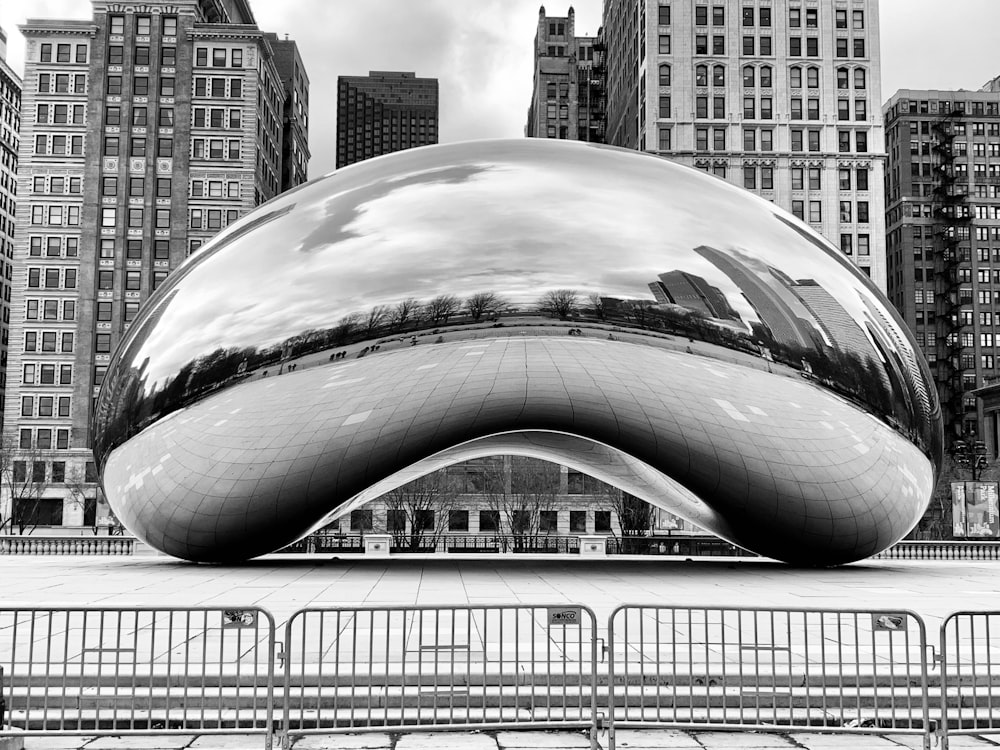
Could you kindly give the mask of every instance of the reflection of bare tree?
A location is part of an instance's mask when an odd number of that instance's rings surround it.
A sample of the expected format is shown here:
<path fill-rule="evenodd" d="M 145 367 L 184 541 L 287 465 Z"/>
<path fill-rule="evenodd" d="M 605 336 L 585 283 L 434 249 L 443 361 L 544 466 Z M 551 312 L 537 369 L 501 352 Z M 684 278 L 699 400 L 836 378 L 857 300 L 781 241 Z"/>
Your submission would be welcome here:
<path fill-rule="evenodd" d="M 456 508 L 456 495 L 454 482 L 446 472 L 438 471 L 391 491 L 384 496 L 387 512 L 387 531 L 393 536 L 393 546 L 413 551 L 436 548 L 440 537 L 447 528 L 451 511 Z"/>
<path fill-rule="evenodd" d="M 651 317 L 650 312 L 654 303 L 642 300 L 635 300 L 629 303 L 627 314 L 638 326 L 645 328 L 651 323 Z"/>
<path fill-rule="evenodd" d="M 606 314 L 606 307 L 605 298 L 596 293 L 593 293 L 588 296 L 588 299 L 593 308 L 594 312 L 598 319 L 604 321 Z"/>
<path fill-rule="evenodd" d="M 540 311 L 564 318 L 569 317 L 575 310 L 578 304 L 578 295 L 576 290 L 568 289 L 557 289 L 545 293 L 538 303 L 538 307 Z"/>
<path fill-rule="evenodd" d="M 483 315 L 491 315 L 497 312 L 505 305 L 505 301 L 495 293 L 491 292 L 480 292 L 468 297 L 465 301 L 465 307 L 468 313 L 475 322 L 479 322 Z"/>
<path fill-rule="evenodd" d="M 418 314 L 421 306 L 418 300 L 412 297 L 403 300 L 396 304 L 391 313 L 390 318 L 391 325 L 398 331 L 402 330 L 410 321 L 417 322 L 418 318 Z"/>
<path fill-rule="evenodd" d="M 498 533 L 502 549 L 525 550 L 530 549 L 539 533 L 541 513 L 555 508 L 559 487 L 559 466 L 546 461 L 518 457 L 511 460 L 497 461 L 487 466 L 484 493 L 487 506 L 500 518 L 500 526 Z"/>
<path fill-rule="evenodd" d="M 459 312 L 460 308 L 460 303 L 458 298 L 453 295 L 439 295 L 427 303 L 425 307 L 425 311 L 427 315 L 431 320 L 433 324 L 442 323 L 447 323 L 449 318 Z"/>
<path fill-rule="evenodd" d="M 334 330 L 334 340 L 339 344 L 346 343 L 348 339 L 357 327 L 360 317 L 359 313 L 352 313 L 341 318 Z"/>
<path fill-rule="evenodd" d="M 374 335 L 377 330 L 383 323 L 390 314 L 390 308 L 385 305 L 379 305 L 372 308 L 368 313 L 364 322 L 365 336 L 370 337 Z"/>

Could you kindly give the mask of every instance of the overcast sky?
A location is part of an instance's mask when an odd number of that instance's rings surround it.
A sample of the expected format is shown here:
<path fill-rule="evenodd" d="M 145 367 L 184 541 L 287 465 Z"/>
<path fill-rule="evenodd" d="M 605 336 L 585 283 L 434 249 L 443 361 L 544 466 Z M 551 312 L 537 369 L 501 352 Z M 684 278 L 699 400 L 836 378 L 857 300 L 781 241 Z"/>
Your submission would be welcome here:
<path fill-rule="evenodd" d="M 370 70 L 405 70 L 440 79 L 440 132 L 442 142 L 523 135 L 532 78 L 532 46 L 540 0 L 250 0 L 260 28 L 295 39 L 311 80 L 310 177 L 318 176 L 334 169 L 336 76 L 366 74 Z M 1000 0 L 881 0 L 883 99 L 901 88 L 976 89 L 999 73 Z M 8 32 L 8 62 L 18 74 L 23 71 L 23 40 L 16 27 L 27 18 L 91 18 L 90 0 L 0 0 L 0 25 Z M 577 35 L 595 34 L 600 24 L 602 0 L 575 0 Z M 547 1 L 549 15 L 564 15 L 570 3 Z"/>

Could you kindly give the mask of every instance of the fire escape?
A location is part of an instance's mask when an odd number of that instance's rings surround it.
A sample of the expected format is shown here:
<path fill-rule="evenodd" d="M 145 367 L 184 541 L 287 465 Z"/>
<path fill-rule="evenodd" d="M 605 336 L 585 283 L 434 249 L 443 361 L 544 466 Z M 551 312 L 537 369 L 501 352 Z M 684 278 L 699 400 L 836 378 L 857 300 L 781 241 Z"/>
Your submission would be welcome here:
<path fill-rule="evenodd" d="M 933 210 L 935 243 L 939 250 L 935 255 L 936 307 L 938 343 L 944 347 L 945 356 L 938 357 L 936 374 L 947 435 L 957 438 L 963 434 L 964 407 L 963 403 L 964 389 L 963 377 L 965 369 L 963 335 L 972 317 L 963 320 L 961 307 L 965 305 L 972 311 L 971 286 L 971 256 L 963 260 L 959 247 L 961 241 L 968 238 L 970 216 L 966 200 L 967 184 L 956 184 L 954 141 L 956 125 L 964 115 L 963 111 L 955 109 L 942 115 L 931 127 L 934 138 L 932 149 L 937 158 L 933 168 Z M 962 298 L 962 266 L 964 261 L 965 266 L 967 299 Z"/>
<path fill-rule="evenodd" d="M 585 71 L 580 80 L 579 100 L 582 107 L 585 103 L 588 112 L 587 127 L 579 135 L 580 140 L 599 143 L 606 143 L 606 111 L 607 107 L 606 84 L 606 46 L 602 34 L 592 44 L 594 58 L 591 67 Z"/>

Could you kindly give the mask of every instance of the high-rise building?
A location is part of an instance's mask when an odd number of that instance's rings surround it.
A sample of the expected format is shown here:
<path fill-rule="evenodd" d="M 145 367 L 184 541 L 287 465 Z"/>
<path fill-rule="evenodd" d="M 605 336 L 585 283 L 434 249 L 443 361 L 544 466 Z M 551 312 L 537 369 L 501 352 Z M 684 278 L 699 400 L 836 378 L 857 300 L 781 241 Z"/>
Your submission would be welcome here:
<path fill-rule="evenodd" d="M 288 39 L 279 39 L 277 35 L 268 33 L 266 37 L 274 54 L 274 61 L 280 77 L 284 84 L 284 98 L 282 122 L 282 171 L 280 191 L 284 191 L 306 181 L 310 154 L 308 143 L 309 110 L 309 80 L 296 43 Z"/>
<path fill-rule="evenodd" d="M 1000 89 L 993 80 L 979 91 L 899 90 L 883 106 L 889 160 L 886 186 L 888 295 L 915 335 L 935 375 L 949 438 L 979 432 L 975 388 L 998 383 L 996 325 L 1000 320 Z M 997 451 L 996 419 L 987 433 L 993 453 Z"/>
<path fill-rule="evenodd" d="M 94 0 L 92 20 L 30 19 L 20 28 L 27 40 L 17 190 L 17 234 L 14 244 L 11 339 L 4 421 L 20 454 L 14 462 L 14 488 L 5 487 L 4 501 L 22 525 L 93 526 L 109 512 L 100 501 L 90 449 L 91 408 L 114 350 L 142 305 L 171 272 L 210 237 L 284 188 L 282 126 L 286 90 L 270 38 L 257 27 L 247 0 L 181 0 L 169 6 Z M 297 87 L 302 94 L 308 82 L 296 53 Z M 288 186 L 305 177 L 305 164 L 292 171 Z"/>
<path fill-rule="evenodd" d="M 10 282 L 12 270 L 16 199 L 16 180 L 20 123 L 22 81 L 6 63 L 6 32 L 0 27 L 0 404 L 6 387 L 10 310 Z M 0 431 L 4 425 L 0 414 Z M 4 519 L 0 513 L 0 524 Z"/>
<path fill-rule="evenodd" d="M 543 5 L 539 10 L 538 23 L 535 39 L 533 87 L 525 131 L 526 137 L 558 138 L 603 143 L 605 138 L 605 124 L 606 112 L 604 48 L 600 38 L 575 35 L 575 11 L 571 6 L 566 17 L 548 17 Z"/>
<path fill-rule="evenodd" d="M 377 156 L 420 146 L 438 143 L 439 98 L 438 93 L 438 80 L 434 78 L 417 78 L 413 72 L 395 72 L 371 71 L 368 76 L 338 76 L 336 167 L 340 168 Z"/>
<path fill-rule="evenodd" d="M 605 0 L 601 40 L 607 47 L 608 143 L 658 154 L 697 167 L 755 192 L 795 214 L 834 243 L 885 290 L 883 186 L 885 159 L 880 111 L 879 0 L 638 0 Z"/>

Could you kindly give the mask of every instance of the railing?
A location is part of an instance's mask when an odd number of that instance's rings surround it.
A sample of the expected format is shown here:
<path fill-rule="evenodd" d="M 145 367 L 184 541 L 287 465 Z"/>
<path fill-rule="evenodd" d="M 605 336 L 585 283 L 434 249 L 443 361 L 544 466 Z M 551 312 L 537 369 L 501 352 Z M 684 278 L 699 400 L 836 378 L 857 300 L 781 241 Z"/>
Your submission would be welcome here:
<path fill-rule="evenodd" d="M 2 535 L 0 539 L 0 555 L 132 555 L 134 551 L 135 539 L 131 537 L 119 536 L 72 536 L 60 537 L 42 536 Z"/>
<path fill-rule="evenodd" d="M 684 727 L 723 726 L 762 730 L 779 726 L 808 726 L 810 730 L 869 731 L 873 728 L 891 729 L 895 733 L 927 734 L 930 727 L 927 692 L 926 636 L 923 621 L 910 611 L 888 612 L 738 608 L 681 608 L 631 605 L 617 608 L 611 615 L 608 634 L 612 682 L 610 746 L 614 750 L 615 728 L 661 726 Z"/>
<path fill-rule="evenodd" d="M 402 539 L 393 538 L 390 551 L 395 554 L 420 553 L 428 554 L 437 552 L 458 553 L 490 553 L 495 552 L 557 554 L 579 554 L 579 536 L 556 535 L 464 534 L 441 534 L 436 537 L 430 536 L 415 547 L 410 545 L 408 535 Z M 279 551 L 283 553 L 364 553 L 364 536 L 360 534 L 343 534 L 317 533 L 309 536 Z"/>
<path fill-rule="evenodd" d="M 284 747 L 295 735 L 410 727 L 467 728 L 589 728 L 596 747 L 596 694 L 597 652 L 596 621 L 592 610 L 578 605 L 327 609 L 303 609 L 292 615 L 285 629 Z"/>
<path fill-rule="evenodd" d="M 537 728 L 586 728 L 595 747 L 599 730 L 606 727 L 611 750 L 618 730 L 628 727 L 872 732 L 922 735 L 928 748 L 936 735 L 946 749 L 949 735 L 1000 733 L 1000 611 L 960 612 L 947 617 L 939 630 L 939 672 L 929 679 L 930 650 L 923 620 L 914 612 L 631 605 L 616 608 L 607 620 L 607 646 L 591 609 L 578 604 L 508 606 L 321 608 L 300 609 L 287 621 L 279 643 L 272 614 L 257 607 L 135 608 L 58 607 L 0 608 L 0 706 L 6 706 L 7 729 L 0 720 L 0 737 L 32 735 L 259 734 L 266 749 L 279 737 L 286 748 L 299 735 L 371 730 Z"/>
<path fill-rule="evenodd" d="M 875 556 L 880 559 L 937 560 L 1000 560 L 1000 541 L 946 541 L 902 541 Z"/>
<path fill-rule="evenodd" d="M 750 552 L 717 537 L 699 536 L 624 536 L 620 537 L 609 537 L 607 541 L 607 554 L 646 555 L 708 556 L 760 557 L 755 553 Z"/>
<path fill-rule="evenodd" d="M 27 733 L 162 734 L 182 732 L 260 734 L 270 738 L 273 722 L 275 629 L 272 614 L 260 608 L 156 608 L 152 607 L 118 608 L 73 607 L 69 608 L 0 608 L 0 660 L 6 675 L 6 684 L 0 686 L 7 703 L 9 725 Z"/>

